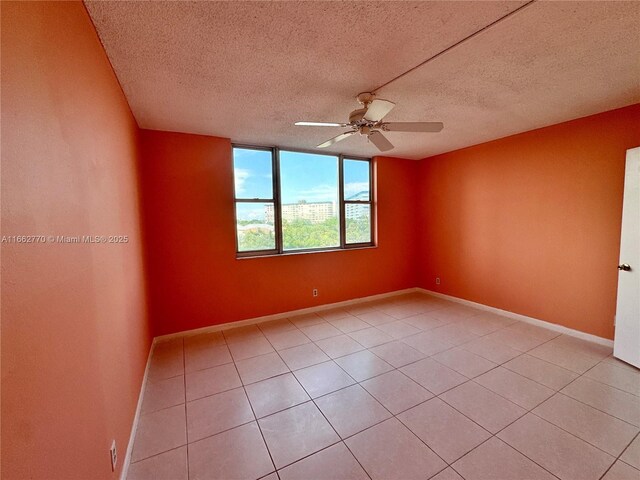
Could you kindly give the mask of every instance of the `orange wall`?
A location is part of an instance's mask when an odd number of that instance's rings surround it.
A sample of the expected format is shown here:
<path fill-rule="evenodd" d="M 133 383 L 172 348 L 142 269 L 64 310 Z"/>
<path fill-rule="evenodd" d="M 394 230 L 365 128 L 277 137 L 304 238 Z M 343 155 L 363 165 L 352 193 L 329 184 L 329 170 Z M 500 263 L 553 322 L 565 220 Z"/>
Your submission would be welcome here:
<path fill-rule="evenodd" d="M 141 134 L 143 154 L 142 183 L 145 226 L 149 240 L 147 257 L 151 312 L 157 335 L 276 313 L 412 287 L 417 283 L 414 261 L 416 235 L 414 218 L 417 161 L 387 158 L 377 158 L 379 248 L 236 260 L 231 145 L 229 139 L 143 130 Z M 312 288 L 319 288 L 319 297 L 312 298 Z"/>
<path fill-rule="evenodd" d="M 420 161 L 420 226 L 419 284 L 425 288 L 551 322 L 603 337 L 613 338 L 613 320 L 615 312 L 625 157 L 625 150 L 640 145 L 640 104 L 520 134 Z M 441 277 L 441 285 L 434 284 L 436 276 Z"/>
<path fill-rule="evenodd" d="M 2 204 L 1 235 L 128 235 L 129 243 L 116 245 L 2 244 L 2 407 L 2 478 L 113 479 L 120 475 L 152 333 L 158 335 L 412 287 L 420 286 L 611 338 L 615 301 L 625 149 L 640 145 L 640 109 L 638 105 L 510 137 L 417 162 L 378 157 L 378 248 L 239 260 L 235 259 L 231 147 L 228 139 L 162 132 L 139 131 L 82 3 L 26 3 L 2 2 Z M 121 457 L 117 473 L 110 472 L 108 447 L 116 439 Z M 145 282 L 153 328 L 147 322 Z M 140 217 L 147 242 L 143 257 Z M 320 297 L 312 298 L 311 288 L 319 288 Z"/>
<path fill-rule="evenodd" d="M 122 245 L 2 244 L 2 479 L 116 479 L 120 472 L 112 473 L 108 453 L 111 440 L 116 438 L 122 467 L 150 341 L 142 272 L 136 164 L 138 153 L 136 125 L 82 3 L 2 2 L 2 81 L 1 104 L 2 130 L 2 235 L 129 235 L 129 243 Z"/>

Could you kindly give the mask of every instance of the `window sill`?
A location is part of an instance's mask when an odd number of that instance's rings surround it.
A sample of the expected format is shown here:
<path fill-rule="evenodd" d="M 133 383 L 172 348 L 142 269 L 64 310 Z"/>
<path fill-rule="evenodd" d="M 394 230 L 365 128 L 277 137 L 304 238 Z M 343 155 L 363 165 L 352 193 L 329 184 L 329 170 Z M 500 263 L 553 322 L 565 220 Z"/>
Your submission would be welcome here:
<path fill-rule="evenodd" d="M 236 256 L 236 260 L 280 257 L 300 255 L 342 252 L 357 251 L 369 249 L 375 249 L 379 247 L 376 245 L 364 245 L 366 246 L 361 246 L 345 248 L 337 248 L 317 249 L 309 250 L 291 251 L 280 253 L 253 254 L 240 256 Z"/>

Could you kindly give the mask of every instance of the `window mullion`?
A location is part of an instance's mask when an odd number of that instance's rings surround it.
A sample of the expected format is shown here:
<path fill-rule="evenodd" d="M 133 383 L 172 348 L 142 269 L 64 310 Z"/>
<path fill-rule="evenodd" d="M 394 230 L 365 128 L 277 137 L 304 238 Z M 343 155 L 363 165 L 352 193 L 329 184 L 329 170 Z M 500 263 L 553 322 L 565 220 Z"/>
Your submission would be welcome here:
<path fill-rule="evenodd" d="M 374 165 L 374 160 L 372 157 L 369 161 L 369 201 L 370 223 L 370 236 L 369 240 L 371 245 L 375 244 L 375 239 L 376 217 L 376 210 L 377 210 L 374 199 L 375 199 L 376 192 L 374 192 L 374 187 L 377 183 L 374 179 L 374 174 L 375 170 Z"/>
<path fill-rule="evenodd" d="M 274 146 L 273 153 L 273 167 L 274 171 L 273 175 L 274 189 L 274 205 L 275 217 L 274 219 L 276 235 L 276 249 L 279 254 L 283 253 L 283 242 L 282 219 L 281 197 L 280 168 L 280 149 Z"/>
<path fill-rule="evenodd" d="M 346 226 L 345 211 L 344 190 L 344 186 L 343 155 L 339 155 L 338 158 L 339 176 L 338 174 L 339 192 L 339 213 L 340 247 L 344 249 L 346 245 Z"/>

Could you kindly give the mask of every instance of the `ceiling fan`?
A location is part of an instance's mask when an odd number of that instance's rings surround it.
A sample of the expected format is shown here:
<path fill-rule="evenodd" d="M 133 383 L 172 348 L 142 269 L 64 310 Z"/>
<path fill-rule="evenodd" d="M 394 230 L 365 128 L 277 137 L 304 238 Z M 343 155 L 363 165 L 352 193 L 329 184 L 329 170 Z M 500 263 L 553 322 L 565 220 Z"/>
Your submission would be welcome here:
<path fill-rule="evenodd" d="M 303 121 L 298 122 L 294 125 L 301 126 L 349 127 L 350 130 L 340 134 L 323 143 L 319 144 L 316 148 L 325 148 L 357 133 L 366 137 L 382 152 L 395 148 L 381 132 L 440 132 L 443 128 L 443 123 L 439 122 L 382 122 L 383 118 L 394 108 L 395 104 L 391 101 L 376 98 L 374 93 L 366 92 L 358 94 L 356 99 L 363 107 L 350 113 L 348 123 L 307 122 Z"/>

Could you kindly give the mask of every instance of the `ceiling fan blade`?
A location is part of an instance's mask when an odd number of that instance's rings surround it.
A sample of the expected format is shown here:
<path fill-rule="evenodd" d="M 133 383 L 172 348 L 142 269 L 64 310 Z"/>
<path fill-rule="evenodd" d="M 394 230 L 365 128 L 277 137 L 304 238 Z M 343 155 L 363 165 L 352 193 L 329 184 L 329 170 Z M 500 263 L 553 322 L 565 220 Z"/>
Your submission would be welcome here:
<path fill-rule="evenodd" d="M 318 145 L 317 144 L 317 148 L 325 148 L 334 144 L 358 132 L 354 130 L 352 131 L 348 131 L 336 136 L 325 142 Z"/>
<path fill-rule="evenodd" d="M 382 127 L 384 131 L 411 132 L 440 132 L 444 126 L 442 122 L 391 122 L 387 123 L 383 123 Z"/>
<path fill-rule="evenodd" d="M 394 108 L 395 104 L 389 101 L 381 99 L 374 99 L 369 105 L 367 110 L 363 118 L 370 121 L 376 122 L 380 121 L 384 117 Z"/>
<path fill-rule="evenodd" d="M 349 124 L 340 123 L 322 122 L 311 122 L 301 121 L 299 122 L 295 122 L 296 127 L 297 126 L 317 126 L 338 127 L 345 127 L 349 125 Z"/>
<path fill-rule="evenodd" d="M 394 147 L 389 141 L 382 133 L 378 131 L 374 131 L 374 132 L 368 135 L 369 140 L 382 152 L 390 150 L 394 148 Z"/>

